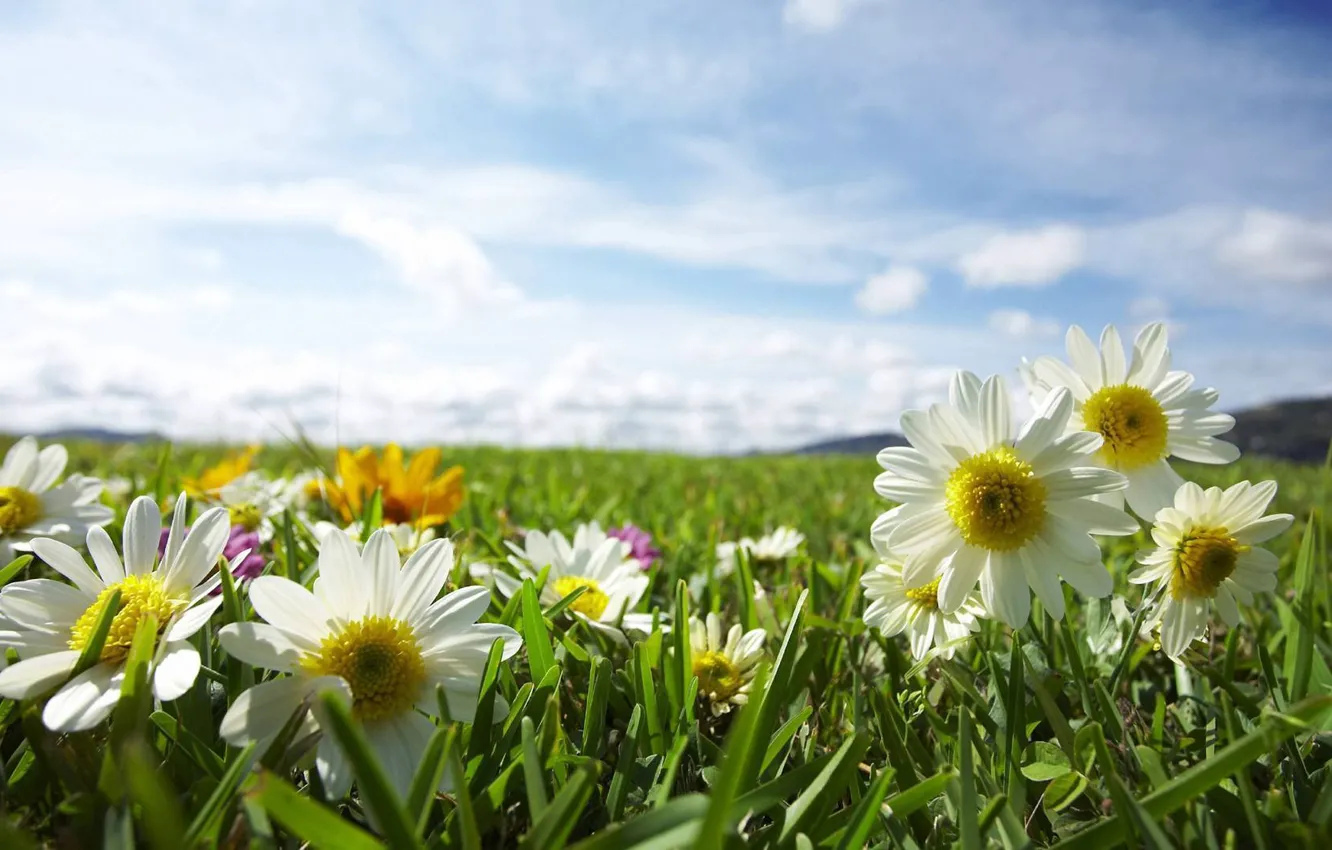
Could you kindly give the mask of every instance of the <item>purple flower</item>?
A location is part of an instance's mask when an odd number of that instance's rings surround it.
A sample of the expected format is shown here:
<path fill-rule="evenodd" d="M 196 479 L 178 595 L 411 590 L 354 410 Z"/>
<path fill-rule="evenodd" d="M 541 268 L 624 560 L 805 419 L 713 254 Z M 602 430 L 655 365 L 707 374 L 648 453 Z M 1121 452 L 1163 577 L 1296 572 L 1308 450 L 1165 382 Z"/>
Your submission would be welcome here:
<path fill-rule="evenodd" d="M 230 528 L 228 540 L 224 547 L 223 555 L 229 561 L 246 550 L 250 550 L 248 555 L 234 568 L 233 577 L 240 581 L 248 580 L 259 576 L 265 568 L 265 562 L 260 552 L 261 542 L 257 532 L 247 531 L 243 526 L 235 525 Z M 159 540 L 159 557 L 164 555 L 169 535 L 169 528 L 163 528 Z"/>
<path fill-rule="evenodd" d="M 623 527 L 609 529 L 606 536 L 628 542 L 631 549 L 631 556 L 640 562 L 642 569 L 647 570 L 657 558 L 661 557 L 661 552 L 652 545 L 652 537 L 648 532 L 631 524 L 627 524 Z"/>

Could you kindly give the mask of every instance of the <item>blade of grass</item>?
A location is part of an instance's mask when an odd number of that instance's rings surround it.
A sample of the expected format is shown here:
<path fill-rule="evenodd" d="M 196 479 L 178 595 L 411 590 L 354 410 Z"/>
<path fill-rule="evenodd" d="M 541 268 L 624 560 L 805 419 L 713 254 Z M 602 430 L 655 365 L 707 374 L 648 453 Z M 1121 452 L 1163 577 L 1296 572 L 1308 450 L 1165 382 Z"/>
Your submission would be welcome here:
<path fill-rule="evenodd" d="M 254 801 L 270 816 L 293 834 L 317 850 L 382 850 L 383 844 L 372 835 L 340 817 L 337 813 L 304 795 L 278 777 L 265 771 L 260 773 L 250 785 L 246 793 L 246 798 Z"/>

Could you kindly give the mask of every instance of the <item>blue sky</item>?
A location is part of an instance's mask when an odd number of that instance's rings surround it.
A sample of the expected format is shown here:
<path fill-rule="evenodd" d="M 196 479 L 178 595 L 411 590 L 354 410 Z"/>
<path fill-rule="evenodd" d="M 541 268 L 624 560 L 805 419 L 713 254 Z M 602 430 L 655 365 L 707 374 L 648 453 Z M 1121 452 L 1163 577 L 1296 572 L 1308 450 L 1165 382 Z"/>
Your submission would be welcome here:
<path fill-rule="evenodd" d="M 1332 36 L 1332 18 L 1318 3 L 1107 3 L 868 0 L 629 3 L 531 1 L 485 3 L 12 3 L 0 8 L 0 302 L 8 319 L 0 348 L 0 424 L 13 431 L 84 423 L 156 429 L 182 437 L 269 438 L 297 420 L 318 439 L 617 445 L 729 451 L 895 427 L 901 410 L 938 399 L 953 368 L 1011 375 L 1020 357 L 1059 352 L 1063 327 L 1169 321 L 1177 363 L 1220 389 L 1223 408 L 1332 390 Z"/>

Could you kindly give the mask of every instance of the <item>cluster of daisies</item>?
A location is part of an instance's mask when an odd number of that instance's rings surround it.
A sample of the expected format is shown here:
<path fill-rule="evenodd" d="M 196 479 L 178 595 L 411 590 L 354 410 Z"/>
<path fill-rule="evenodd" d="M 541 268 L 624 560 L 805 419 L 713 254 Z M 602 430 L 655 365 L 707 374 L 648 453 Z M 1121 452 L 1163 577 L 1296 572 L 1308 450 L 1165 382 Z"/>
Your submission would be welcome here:
<path fill-rule="evenodd" d="M 59 483 L 68 460 L 65 448 L 25 437 L 8 451 L 0 476 L 0 567 L 14 556 L 33 555 L 68 581 L 39 578 L 9 583 L 0 593 L 0 697 L 44 700 L 42 722 L 58 733 L 92 729 L 106 720 L 119 700 L 135 635 L 147 620 L 156 628 L 148 678 L 155 698 L 166 703 L 189 692 L 201 674 L 203 659 L 191 639 L 219 612 L 224 568 L 247 596 L 256 619 L 224 624 L 216 635 L 227 654 L 271 674 L 233 698 L 219 730 L 229 744 L 266 746 L 299 714 L 302 737 L 321 730 L 321 692 L 339 695 L 362 726 L 396 788 L 405 793 L 440 712 L 440 692 L 451 718 L 468 722 L 501 721 L 509 709 L 500 699 L 491 718 L 475 718 L 487 655 L 498 640 L 505 660 L 521 647 L 521 636 L 508 626 L 481 621 L 490 605 L 492 588 L 507 599 L 544 574 L 540 598 L 545 607 L 565 602 L 562 615 L 619 644 L 654 628 L 654 617 L 636 612 L 650 584 L 647 572 L 659 556 L 648 533 L 631 525 L 604 531 L 597 523 L 582 524 L 569 540 L 561 532 L 526 531 L 504 565 L 471 564 L 467 572 L 479 583 L 443 594 L 458 562 L 452 541 L 435 535 L 462 503 L 461 468 L 436 473 L 440 453 L 426 449 L 405 462 L 400 448 L 339 450 L 335 474 L 276 479 L 250 468 L 256 450 L 246 450 L 185 481 L 185 491 L 165 505 L 143 495 L 128 504 L 119 547 L 105 530 L 117 513 L 101 499 L 132 490 L 76 474 Z M 688 622 L 691 666 L 713 717 L 744 703 L 764 651 L 766 631 L 729 628 L 713 613 Z M 266 573 L 279 520 L 284 514 L 315 545 L 316 559 L 309 583 Z M 788 558 L 804 539 L 787 528 L 774 535 L 720 547 L 717 574 L 734 569 L 737 550 L 767 561 Z M 334 736 L 318 736 L 313 763 L 330 796 L 343 796 L 353 783 L 348 760 Z M 376 493 L 382 527 L 362 529 Z M 99 652 L 93 642 L 110 617 Z M 202 507 L 190 521 L 191 503 Z"/>
<path fill-rule="evenodd" d="M 874 482 L 878 494 L 899 504 L 876 519 L 870 537 L 882 563 L 861 579 L 869 602 L 864 619 L 887 635 L 906 634 L 918 660 L 932 650 L 947 658 L 989 616 L 1017 629 L 1029 621 L 1033 594 L 1050 616 L 1060 620 L 1066 611 L 1062 581 L 1087 597 L 1109 597 L 1115 586 L 1095 537 L 1135 535 L 1147 523 L 1154 547 L 1140 551 L 1128 582 L 1146 585 L 1144 633 L 1157 632 L 1163 652 L 1177 661 L 1194 641 L 1206 637 L 1212 606 L 1230 627 L 1240 624 L 1239 604 L 1276 587 L 1277 557 L 1259 545 L 1288 529 L 1292 516 L 1266 513 L 1277 489 L 1274 481 L 1206 489 L 1180 479 L 1168 459 L 1223 465 L 1239 458 L 1237 447 L 1216 438 L 1233 428 L 1233 417 L 1211 410 L 1219 397 L 1214 389 L 1194 387 L 1194 375 L 1172 369 L 1165 326 L 1155 323 L 1140 330 L 1128 354 L 1115 327 L 1106 327 L 1097 346 L 1079 326 L 1070 328 L 1066 341 L 1069 362 L 1044 356 L 1019 367 L 1035 413 L 1015 429 L 1004 379 L 957 372 L 951 383 L 948 402 L 903 414 L 900 425 L 910 447 L 887 448 L 877 455 L 884 472 Z"/>

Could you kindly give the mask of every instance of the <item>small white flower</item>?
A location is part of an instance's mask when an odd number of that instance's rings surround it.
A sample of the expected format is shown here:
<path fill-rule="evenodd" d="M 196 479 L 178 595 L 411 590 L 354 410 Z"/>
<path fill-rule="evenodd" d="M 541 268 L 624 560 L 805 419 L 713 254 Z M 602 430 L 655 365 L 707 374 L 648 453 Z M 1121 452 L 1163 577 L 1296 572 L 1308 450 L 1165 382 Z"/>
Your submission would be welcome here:
<path fill-rule="evenodd" d="M 112 476 L 104 481 L 105 492 L 118 502 L 122 501 L 130 495 L 133 489 L 133 484 L 130 479 L 120 476 Z"/>
<path fill-rule="evenodd" d="M 31 551 L 29 543 L 34 537 L 45 537 L 72 543 L 82 540 L 90 528 L 105 526 L 114 518 L 114 511 L 98 501 L 104 487 L 100 480 L 75 474 L 68 477 L 63 484 L 55 485 L 67 465 L 68 455 L 62 444 L 51 445 L 39 451 L 37 440 L 29 436 L 21 439 L 10 448 L 0 469 L 0 566 L 8 565 L 17 552 Z"/>
<path fill-rule="evenodd" d="M 218 491 L 218 500 L 228 511 L 232 525 L 242 526 L 246 531 L 258 533 L 260 540 L 266 543 L 272 540 L 274 533 L 273 518 L 282 514 L 284 510 L 280 483 L 268 480 L 262 473 L 250 471 L 224 484 Z"/>
<path fill-rule="evenodd" d="M 622 641 L 623 635 L 613 625 L 619 620 L 624 630 L 652 631 L 652 615 L 632 612 L 648 589 L 649 579 L 643 575 L 639 562 L 629 556 L 630 548 L 626 542 L 590 531 L 586 525 L 576 533 L 572 545 L 558 530 L 547 533 L 535 530 L 527 532 L 522 547 L 505 541 L 512 553 L 508 560 L 518 572 L 517 578 L 483 563 L 470 564 L 469 571 L 474 579 L 493 587 L 507 598 L 520 591 L 523 578 L 537 579 L 545 566 L 550 568 L 541 596 L 542 605 L 552 605 L 579 588 L 586 588 L 568 609 L 604 633 Z"/>
<path fill-rule="evenodd" d="M 733 625 L 723 638 L 720 619 L 714 611 L 706 615 L 706 621 L 692 616 L 689 621 L 692 671 L 699 681 L 699 696 L 708 700 L 712 714 L 717 717 L 728 713 L 732 707 L 746 704 L 752 682 L 756 674 L 758 665 L 764 654 L 765 631 L 757 628 L 746 633 L 740 624 Z"/>
<path fill-rule="evenodd" d="M 289 478 L 280 478 L 274 481 L 275 488 L 279 501 L 285 506 L 290 507 L 299 512 L 307 510 L 317 499 L 325 476 L 315 471 L 303 471 Z"/>
<path fill-rule="evenodd" d="M 933 645 L 939 648 L 938 656 L 946 659 L 954 656 L 957 642 L 966 639 L 980 628 L 976 618 L 984 616 L 984 611 L 974 593 L 968 594 L 961 606 L 948 614 L 939 609 L 938 592 L 941 579 L 937 578 L 909 587 L 903 577 L 903 569 L 899 560 L 885 555 L 885 561 L 861 577 L 865 598 L 871 602 L 862 616 L 867 626 L 878 629 L 886 638 L 905 633 L 909 639 L 913 656 L 918 661 L 923 659 Z"/>
<path fill-rule="evenodd" d="M 1127 483 L 1117 471 L 1085 465 L 1102 443 L 1100 435 L 1083 432 L 1065 433 L 1073 402 L 1067 389 L 1054 390 L 1020 432 L 1014 434 L 1005 384 L 997 375 L 983 383 L 973 374 L 959 371 L 951 382 L 949 403 L 902 414 L 901 427 L 911 446 L 884 449 L 877 457 L 885 472 L 874 481 L 878 495 L 902 503 L 876 520 L 870 532 L 877 550 L 900 553 L 908 587 L 941 577 L 937 602 L 944 613 L 956 612 L 979 581 L 985 611 L 1015 629 L 1028 621 L 1033 590 L 1053 618 L 1062 619 L 1065 609 L 1060 577 L 1086 596 L 1109 596 L 1114 585 L 1093 535 L 1126 535 L 1136 532 L 1139 523 L 1121 509 L 1093 501 L 1095 495 L 1124 489 Z"/>
<path fill-rule="evenodd" d="M 222 721 L 220 735 L 233 746 L 273 739 L 304 701 L 327 689 L 344 695 L 394 786 L 404 796 L 436 726 L 424 715 L 438 715 L 437 686 L 443 686 L 452 718 L 473 723 L 489 648 L 497 639 L 504 640 L 503 658 L 511 658 L 522 644 L 519 635 L 507 626 L 477 622 L 490 604 L 485 588 L 466 588 L 437 599 L 455 560 L 451 541 L 430 541 L 402 565 L 390 533 L 377 529 L 361 552 L 346 535 L 328 534 L 322 541 L 318 558 L 318 578 L 311 591 L 298 583 L 276 576 L 261 576 L 249 584 L 248 596 L 262 622 L 231 623 L 218 632 L 225 651 L 251 665 L 291 674 L 259 684 L 239 695 Z M 322 735 L 315 765 L 332 799 L 348 793 L 353 779 L 349 762 L 334 735 Z M 494 717 L 484 720 L 499 722 L 509 713 L 507 704 L 498 699 Z M 312 709 L 316 725 L 321 711 L 316 703 Z"/>
<path fill-rule="evenodd" d="M 436 530 L 432 528 L 416 529 L 410 524 L 387 523 L 382 527 L 392 538 L 401 558 L 406 558 L 437 536 Z M 362 529 L 359 521 L 355 521 L 344 527 L 325 521 L 320 521 L 313 524 L 312 533 L 317 542 L 321 543 L 326 535 L 335 532 L 341 532 L 354 542 L 359 543 L 362 536 Z"/>
<path fill-rule="evenodd" d="M 716 549 L 717 560 L 716 575 L 725 576 L 734 572 L 737 551 L 745 551 L 753 564 L 776 564 L 784 561 L 798 552 L 805 539 L 805 535 L 794 529 L 783 526 L 757 539 L 746 537 L 737 542 L 728 541 L 720 543 Z"/>
<path fill-rule="evenodd" d="M 1134 584 L 1156 584 L 1158 599 L 1146 622 L 1159 630 L 1162 648 L 1171 659 L 1178 659 L 1193 641 L 1205 637 L 1213 602 L 1224 621 L 1233 628 L 1241 622 L 1237 602 L 1250 603 L 1255 593 L 1270 593 L 1276 588 L 1278 557 L 1258 545 L 1287 530 L 1294 518 L 1288 514 L 1263 515 L 1277 490 L 1276 481 L 1265 481 L 1255 485 L 1245 480 L 1225 490 L 1215 487 L 1205 490 L 1190 481 L 1179 487 L 1171 505 L 1158 512 L 1151 532 L 1157 548 L 1140 552 L 1137 559 L 1142 566 L 1127 578 Z"/>
<path fill-rule="evenodd" d="M 14 699 L 37 698 L 63 682 L 71 673 L 113 591 L 121 592 L 121 608 L 115 616 L 98 663 L 68 682 L 44 705 L 43 722 L 51 730 L 67 732 L 91 729 L 107 717 L 118 700 L 125 673 L 125 660 L 138 624 L 148 613 L 157 616 L 159 642 L 150 674 L 154 696 L 163 702 L 177 699 L 191 687 L 201 667 L 200 656 L 188 639 L 204 626 L 223 599 L 212 595 L 220 580 L 213 572 L 229 536 L 227 512 L 220 507 L 206 512 L 185 532 L 185 497 L 178 500 L 163 558 L 157 561 L 162 515 L 151 497 L 136 498 L 129 510 L 123 530 L 124 563 L 104 529 L 94 527 L 87 532 L 87 545 L 97 572 L 69 545 L 50 539 L 32 540 L 35 554 L 71 582 L 73 586 L 48 579 L 35 579 L 10 585 L 0 592 L 0 613 L 16 626 L 3 639 L 16 649 L 22 660 L 0 673 L 0 695 Z"/>
<path fill-rule="evenodd" d="M 1158 510 L 1169 505 L 1182 481 L 1166 460 L 1172 456 L 1199 463 L 1220 464 L 1236 461 L 1240 451 L 1233 445 L 1214 438 L 1232 429 L 1234 417 L 1210 410 L 1219 398 L 1215 389 L 1191 389 L 1195 376 L 1185 371 L 1171 371 L 1166 328 L 1161 322 L 1144 326 L 1134 341 L 1131 360 L 1127 358 L 1119 335 L 1113 325 L 1105 327 L 1098 349 L 1079 326 L 1070 327 L 1065 341 L 1072 366 L 1047 355 L 1020 367 L 1034 403 L 1039 404 L 1057 386 L 1070 390 L 1075 406 L 1067 427 L 1070 432 L 1087 431 L 1102 435 L 1103 442 L 1093 462 L 1125 474 L 1130 484 L 1124 494 L 1107 494 L 1100 500 L 1121 506 L 1124 497 L 1137 515 L 1150 519 Z"/>

